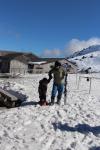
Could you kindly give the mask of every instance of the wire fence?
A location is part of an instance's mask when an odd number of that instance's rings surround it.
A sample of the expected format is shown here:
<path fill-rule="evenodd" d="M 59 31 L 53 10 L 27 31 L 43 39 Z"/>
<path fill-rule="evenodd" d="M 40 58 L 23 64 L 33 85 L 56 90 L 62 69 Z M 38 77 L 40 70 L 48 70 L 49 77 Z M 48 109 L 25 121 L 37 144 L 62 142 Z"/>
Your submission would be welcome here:
<path fill-rule="evenodd" d="M 81 90 L 82 89 L 87 90 L 89 94 L 94 93 L 99 94 L 100 92 L 100 73 L 96 73 L 98 74 L 78 74 L 77 77 L 77 90 Z"/>

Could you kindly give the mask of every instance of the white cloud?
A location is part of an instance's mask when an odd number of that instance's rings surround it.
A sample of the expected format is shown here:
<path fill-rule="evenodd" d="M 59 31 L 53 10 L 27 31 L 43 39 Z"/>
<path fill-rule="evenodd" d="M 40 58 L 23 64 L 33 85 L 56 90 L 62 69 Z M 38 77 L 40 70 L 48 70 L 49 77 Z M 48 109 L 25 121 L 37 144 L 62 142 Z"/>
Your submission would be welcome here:
<path fill-rule="evenodd" d="M 96 45 L 100 45 L 100 38 L 94 37 L 91 38 L 87 40 L 80 40 L 76 38 L 69 41 L 66 45 L 64 50 L 56 49 L 56 48 L 51 50 L 49 49 L 45 49 L 42 54 L 42 57 L 66 57 L 73 53 L 77 51 L 79 51 L 85 48 L 88 48 L 89 46 Z"/>
<path fill-rule="evenodd" d="M 100 38 L 92 37 L 94 38 L 91 38 L 87 40 L 85 40 L 73 39 L 67 44 L 66 49 L 67 50 L 73 52 L 79 51 L 83 49 L 84 48 L 86 48 L 93 45 L 100 45 Z"/>
<path fill-rule="evenodd" d="M 61 53 L 61 50 L 59 49 L 52 49 L 54 50 L 45 49 L 42 55 L 44 56 L 42 57 L 60 57 Z"/>

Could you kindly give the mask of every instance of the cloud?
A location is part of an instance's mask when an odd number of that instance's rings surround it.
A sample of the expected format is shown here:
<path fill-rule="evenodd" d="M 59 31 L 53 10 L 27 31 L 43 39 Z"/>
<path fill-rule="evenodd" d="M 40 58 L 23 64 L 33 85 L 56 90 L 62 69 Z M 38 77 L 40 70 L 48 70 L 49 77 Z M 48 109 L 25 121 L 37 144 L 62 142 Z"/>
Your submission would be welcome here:
<path fill-rule="evenodd" d="M 69 52 L 74 52 L 82 50 L 84 48 L 88 48 L 89 46 L 96 45 L 100 45 L 100 38 L 92 37 L 94 38 L 91 38 L 87 40 L 85 40 L 73 39 L 67 43 L 66 50 L 71 51 Z"/>
<path fill-rule="evenodd" d="M 73 53 L 77 51 L 79 51 L 85 48 L 88 48 L 89 46 L 96 45 L 100 45 L 100 38 L 96 37 L 91 37 L 93 38 L 89 38 L 88 40 L 80 40 L 76 38 L 73 39 L 68 42 L 67 43 L 65 46 L 64 50 L 59 49 L 55 49 L 57 48 L 51 50 L 49 49 L 45 49 L 42 54 L 43 57 L 66 57 Z"/>
<path fill-rule="evenodd" d="M 56 57 L 60 57 L 62 55 L 62 51 L 59 49 L 52 49 L 54 50 L 45 49 L 42 55 L 44 57 L 54 57 L 52 58 Z"/>

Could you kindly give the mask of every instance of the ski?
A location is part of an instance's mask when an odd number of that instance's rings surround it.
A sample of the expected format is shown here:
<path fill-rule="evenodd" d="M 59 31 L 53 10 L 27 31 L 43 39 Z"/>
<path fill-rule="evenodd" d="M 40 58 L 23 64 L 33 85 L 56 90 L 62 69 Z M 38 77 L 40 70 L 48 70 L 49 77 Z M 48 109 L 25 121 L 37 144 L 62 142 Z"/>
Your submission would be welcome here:
<path fill-rule="evenodd" d="M 68 74 L 67 73 L 68 69 L 68 65 L 66 64 L 61 65 L 63 66 L 65 70 L 65 74 L 64 87 L 64 103 L 66 106 L 67 100 L 67 78 Z"/>
<path fill-rule="evenodd" d="M 64 102 L 65 106 L 67 102 L 67 75 L 68 77 L 67 71 L 67 67 L 66 69 L 65 76 L 64 89 Z"/>

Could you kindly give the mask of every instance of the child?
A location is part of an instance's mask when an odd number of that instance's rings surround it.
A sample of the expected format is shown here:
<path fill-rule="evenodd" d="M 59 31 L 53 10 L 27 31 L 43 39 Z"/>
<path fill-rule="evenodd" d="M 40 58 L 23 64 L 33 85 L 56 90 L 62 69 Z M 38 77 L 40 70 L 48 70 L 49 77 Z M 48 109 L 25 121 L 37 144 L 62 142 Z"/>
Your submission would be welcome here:
<path fill-rule="evenodd" d="M 41 106 L 44 105 L 48 105 L 48 101 L 47 103 L 46 98 L 47 86 L 51 79 L 51 76 L 49 79 L 45 78 L 43 78 L 43 79 L 39 81 L 39 85 L 38 89 L 39 95 L 40 100 L 39 103 Z"/>

